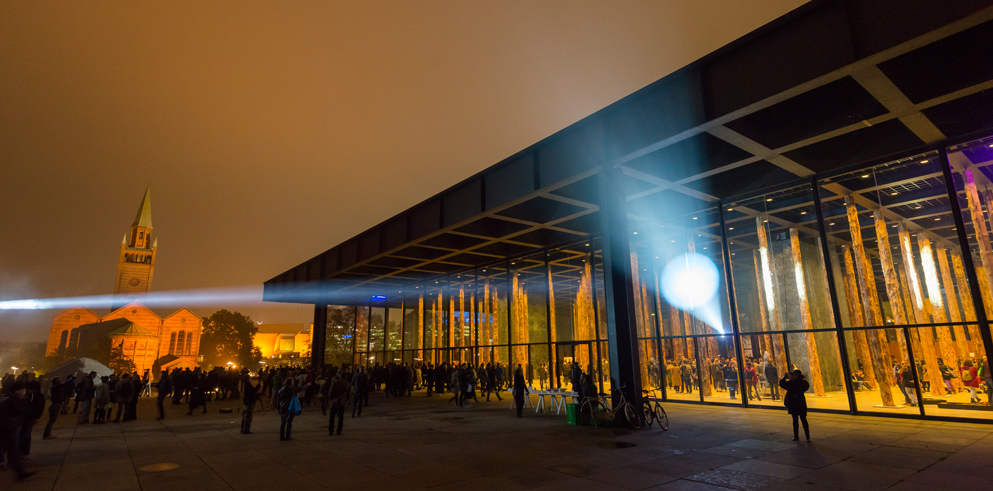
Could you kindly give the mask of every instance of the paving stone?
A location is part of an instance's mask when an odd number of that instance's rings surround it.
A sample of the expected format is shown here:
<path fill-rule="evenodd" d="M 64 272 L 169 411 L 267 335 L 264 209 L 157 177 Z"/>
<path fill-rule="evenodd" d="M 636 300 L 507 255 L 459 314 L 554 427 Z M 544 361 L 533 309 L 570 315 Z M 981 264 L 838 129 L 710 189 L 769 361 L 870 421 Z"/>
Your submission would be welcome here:
<path fill-rule="evenodd" d="M 690 480 L 743 491 L 754 491 L 778 483 L 781 479 L 722 468 L 688 477 L 687 479 Z"/>
<path fill-rule="evenodd" d="M 771 477 L 785 480 L 792 479 L 813 471 L 809 468 L 772 463 L 759 460 L 748 460 L 722 467 L 725 469 Z"/>

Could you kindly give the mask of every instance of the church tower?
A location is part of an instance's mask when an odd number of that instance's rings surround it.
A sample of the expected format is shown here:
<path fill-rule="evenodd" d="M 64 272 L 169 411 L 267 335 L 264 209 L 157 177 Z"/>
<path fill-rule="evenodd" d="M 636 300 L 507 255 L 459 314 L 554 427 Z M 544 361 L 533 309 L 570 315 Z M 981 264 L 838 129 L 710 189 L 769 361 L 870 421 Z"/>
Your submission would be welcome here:
<path fill-rule="evenodd" d="M 150 289 L 154 268 L 157 245 L 157 238 L 153 240 L 152 233 L 151 209 L 149 189 L 146 189 L 143 199 L 129 233 L 124 238 L 121 245 L 114 291 L 115 298 L 111 309 L 115 310 L 133 301 L 141 301 Z"/>

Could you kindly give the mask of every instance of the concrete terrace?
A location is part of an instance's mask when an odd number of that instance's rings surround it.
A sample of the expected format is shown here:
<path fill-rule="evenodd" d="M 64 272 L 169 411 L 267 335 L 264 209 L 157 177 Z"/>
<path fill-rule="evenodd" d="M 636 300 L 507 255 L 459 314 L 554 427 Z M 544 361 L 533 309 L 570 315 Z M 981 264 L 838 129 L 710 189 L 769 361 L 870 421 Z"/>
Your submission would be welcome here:
<path fill-rule="evenodd" d="M 666 434 L 656 429 L 636 431 L 567 426 L 564 416 L 528 413 L 520 420 L 514 418 L 507 399 L 459 410 L 446 402 L 450 397 L 425 397 L 423 392 L 397 401 L 376 392 L 362 418 L 348 419 L 342 437 L 327 436 L 327 419 L 312 405 L 296 420 L 292 442 L 278 442 L 278 418 L 271 410 L 256 414 L 252 435 L 239 435 L 239 414 L 219 414 L 218 408 L 234 406 L 223 401 L 209 403 L 210 413 L 188 417 L 183 406 L 170 406 L 165 422 L 154 421 L 154 399 L 141 400 L 138 422 L 76 426 L 74 418 L 62 416 L 54 432 L 60 438 L 44 442 L 37 426 L 29 466 L 39 474 L 24 483 L 14 483 L 12 472 L 0 473 L 0 488 L 16 490 L 160 490 L 353 489 L 514 490 L 519 489 L 606 490 L 629 489 L 678 490 L 856 490 L 993 489 L 993 426 L 988 425 L 811 414 L 813 443 L 792 443 L 789 417 L 782 411 L 667 404 L 672 427 Z"/>

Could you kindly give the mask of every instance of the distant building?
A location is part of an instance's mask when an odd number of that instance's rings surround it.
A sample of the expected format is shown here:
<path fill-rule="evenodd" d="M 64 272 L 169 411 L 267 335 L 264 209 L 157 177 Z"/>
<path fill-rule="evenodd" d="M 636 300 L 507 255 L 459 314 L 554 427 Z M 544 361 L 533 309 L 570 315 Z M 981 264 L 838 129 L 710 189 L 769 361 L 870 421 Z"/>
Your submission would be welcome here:
<path fill-rule="evenodd" d="M 121 243 L 114 292 L 116 297 L 111 312 L 102 317 L 87 308 L 78 307 L 65 310 L 54 316 L 46 349 L 46 356 L 55 356 L 61 353 L 74 357 L 87 356 L 108 363 L 111 348 L 120 347 L 124 356 L 133 361 L 138 371 L 166 369 L 197 366 L 202 319 L 186 307 L 164 316 L 159 315 L 140 303 L 150 290 L 157 249 L 157 240 L 152 237 L 150 194 L 147 189 L 129 233 Z"/>
<path fill-rule="evenodd" d="M 312 324 L 298 323 L 300 324 L 264 324 L 258 326 L 258 330 L 253 339 L 253 344 L 261 351 L 263 358 L 273 360 L 283 360 L 290 363 L 301 358 L 310 356 L 310 335 Z"/>

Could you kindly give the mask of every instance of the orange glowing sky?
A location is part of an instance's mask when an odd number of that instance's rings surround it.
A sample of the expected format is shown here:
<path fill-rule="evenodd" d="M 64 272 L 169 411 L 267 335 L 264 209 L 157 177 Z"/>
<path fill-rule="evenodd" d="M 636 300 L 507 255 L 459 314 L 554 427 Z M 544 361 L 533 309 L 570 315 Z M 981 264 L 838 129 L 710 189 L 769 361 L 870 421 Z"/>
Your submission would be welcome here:
<path fill-rule="evenodd" d="M 160 241 L 153 290 L 256 285 L 274 276 L 800 6 L 800 0 L 505 1 L 213 2 L 41 2 L 12 0 L 0 3 L 0 299 L 87 295 L 111 293 L 120 239 L 129 227 L 146 185 L 151 186 L 155 231 Z M 52 312 L 0 312 L 0 340 L 42 340 Z M 309 306 L 250 306 L 238 309 L 264 322 L 311 322 L 313 311 Z"/>

